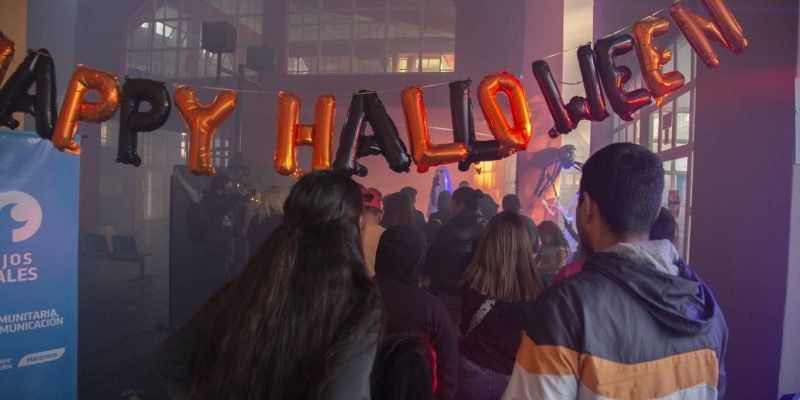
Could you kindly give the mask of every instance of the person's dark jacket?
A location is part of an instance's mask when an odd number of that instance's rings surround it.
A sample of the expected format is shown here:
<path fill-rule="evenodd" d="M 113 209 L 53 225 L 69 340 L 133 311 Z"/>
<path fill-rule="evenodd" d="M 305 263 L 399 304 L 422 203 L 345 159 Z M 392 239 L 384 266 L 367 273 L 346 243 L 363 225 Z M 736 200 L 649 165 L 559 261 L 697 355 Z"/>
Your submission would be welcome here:
<path fill-rule="evenodd" d="M 260 214 L 254 215 L 251 219 L 247 229 L 247 237 L 250 256 L 256 253 L 266 241 L 272 233 L 276 231 L 279 226 L 283 223 L 283 214 L 275 213 L 262 219 Z"/>
<path fill-rule="evenodd" d="M 468 210 L 454 217 L 440 229 L 434 242 L 429 248 L 425 266 L 426 275 L 431 276 L 431 291 L 435 294 L 441 293 L 453 296 L 459 296 L 459 283 L 462 275 L 469 263 L 473 248 L 480 236 L 484 226 L 484 219 L 480 211 L 474 210 Z"/>
<path fill-rule="evenodd" d="M 203 192 L 203 196 L 200 202 L 201 207 L 203 207 L 208 217 L 209 230 L 213 231 L 218 230 L 232 230 L 232 227 L 224 226 L 223 223 L 224 217 L 229 214 L 239 205 L 245 201 L 244 197 L 236 193 L 225 193 L 221 194 L 211 189 L 208 189 Z"/>
<path fill-rule="evenodd" d="M 521 341 L 524 323 L 524 316 L 525 302 L 512 302 L 497 301 L 481 322 L 466 336 L 468 329 L 474 315 L 488 297 L 470 289 L 461 288 L 461 298 L 463 302 L 462 309 L 460 330 L 462 335 L 466 335 L 460 345 L 460 351 L 461 355 L 483 367 L 509 376 L 513 370 L 515 357 Z"/>
<path fill-rule="evenodd" d="M 457 388 L 457 378 L 458 358 L 456 337 L 447 311 L 439 299 L 419 287 L 419 282 L 425 257 L 426 247 L 424 238 L 416 229 L 405 226 L 395 226 L 386 230 L 381 237 L 377 249 L 375 267 L 376 276 L 375 282 L 382 296 L 386 324 L 385 331 L 387 335 L 407 333 L 427 337 L 436 352 L 438 389 L 437 399 L 454 399 Z"/>
<path fill-rule="evenodd" d="M 591 394 L 605 398 L 659 398 L 677 396 L 682 398 L 711 399 L 724 397 L 726 377 L 724 365 L 728 331 L 723 315 L 710 290 L 683 261 L 668 241 L 654 241 L 635 244 L 617 245 L 606 251 L 589 256 L 581 272 L 552 286 L 526 312 L 525 335 L 518 353 L 514 371 L 504 398 L 523 399 L 556 398 L 575 398 L 578 391 L 588 398 Z"/>
<path fill-rule="evenodd" d="M 426 222 L 424 213 L 423 213 L 415 208 L 414 211 L 414 218 L 416 225 L 417 228 L 421 230 L 425 226 Z"/>
<path fill-rule="evenodd" d="M 429 221 L 432 220 L 437 220 L 444 224 L 448 222 L 449 222 L 452 217 L 452 213 L 449 209 L 447 210 L 440 210 L 433 213 L 429 216 Z"/>

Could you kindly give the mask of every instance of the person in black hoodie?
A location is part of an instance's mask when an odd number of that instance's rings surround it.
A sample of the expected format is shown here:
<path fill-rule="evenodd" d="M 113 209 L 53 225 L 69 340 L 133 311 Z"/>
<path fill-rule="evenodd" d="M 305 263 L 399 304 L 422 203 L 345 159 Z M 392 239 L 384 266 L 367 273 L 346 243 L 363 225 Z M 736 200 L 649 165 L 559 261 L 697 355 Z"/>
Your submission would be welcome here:
<path fill-rule="evenodd" d="M 478 208 L 479 202 L 484 196 L 480 191 L 467 187 L 461 187 L 453 192 L 451 203 L 453 218 L 440 229 L 433 243 L 429 248 L 425 264 L 425 271 L 427 276 L 431 276 L 431 292 L 440 298 L 450 314 L 455 330 L 460 324 L 460 315 L 461 301 L 459 295 L 459 284 L 462 275 L 470 261 L 473 247 L 480 236 L 486 222 Z"/>
<path fill-rule="evenodd" d="M 437 399 L 455 399 L 458 355 L 455 334 L 446 309 L 438 299 L 420 288 L 419 283 L 426 250 L 424 237 L 414 228 L 406 226 L 395 226 L 388 229 L 382 234 L 377 249 L 375 267 L 376 276 L 375 282 L 382 296 L 386 319 L 386 335 L 406 333 L 427 337 L 436 352 L 436 370 L 438 385 Z"/>
<path fill-rule="evenodd" d="M 590 157 L 583 168 L 576 216 L 578 232 L 583 247 L 590 252 L 581 272 L 549 288 L 526 312 L 525 335 L 522 340 L 511 379 L 503 399 L 677 398 L 698 399 L 724 398 L 726 376 L 724 366 L 728 330 L 722 313 L 709 288 L 680 257 L 669 240 L 649 240 L 649 232 L 659 210 L 664 186 L 664 173 L 661 159 L 644 147 L 628 143 L 608 145 Z"/>

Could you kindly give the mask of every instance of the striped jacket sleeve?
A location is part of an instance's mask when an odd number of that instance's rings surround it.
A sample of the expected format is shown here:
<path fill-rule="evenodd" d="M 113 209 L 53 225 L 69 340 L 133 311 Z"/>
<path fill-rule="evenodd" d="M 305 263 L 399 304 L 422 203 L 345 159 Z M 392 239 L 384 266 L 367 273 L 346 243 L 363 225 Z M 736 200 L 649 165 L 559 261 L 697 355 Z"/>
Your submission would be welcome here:
<path fill-rule="evenodd" d="M 524 333 L 510 381 L 503 398 L 505 400 L 574 399 L 578 397 L 579 384 L 578 379 L 579 351 L 572 344 L 579 342 L 575 340 L 574 317 L 568 312 L 555 313 L 548 304 L 537 303 L 535 307 L 527 313 L 526 325 L 529 329 L 535 324 L 536 335 L 532 335 L 530 331 Z"/>

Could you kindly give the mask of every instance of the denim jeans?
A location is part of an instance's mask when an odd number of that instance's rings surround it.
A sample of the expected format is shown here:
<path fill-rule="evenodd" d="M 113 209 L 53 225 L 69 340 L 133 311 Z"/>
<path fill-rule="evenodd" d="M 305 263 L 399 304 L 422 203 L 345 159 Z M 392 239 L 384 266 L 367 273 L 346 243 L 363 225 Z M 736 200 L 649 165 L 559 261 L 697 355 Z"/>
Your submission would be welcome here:
<path fill-rule="evenodd" d="M 456 398 L 460 400 L 499 400 L 502 396 L 509 382 L 510 376 L 483 367 L 461 355 L 458 377 L 458 383 L 459 389 Z"/>

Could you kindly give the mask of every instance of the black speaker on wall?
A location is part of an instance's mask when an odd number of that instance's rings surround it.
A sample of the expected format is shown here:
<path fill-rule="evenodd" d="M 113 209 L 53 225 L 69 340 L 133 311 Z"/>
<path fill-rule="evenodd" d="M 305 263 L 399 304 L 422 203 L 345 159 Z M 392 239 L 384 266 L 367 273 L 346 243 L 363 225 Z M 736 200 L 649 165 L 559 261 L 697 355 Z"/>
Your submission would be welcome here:
<path fill-rule="evenodd" d="M 212 53 L 236 53 L 237 33 L 236 28 L 228 22 L 204 22 L 202 24 L 201 47 L 206 50 Z"/>
<path fill-rule="evenodd" d="M 246 67 L 252 70 L 262 72 L 272 72 L 275 67 L 275 58 L 274 51 L 269 47 L 261 45 L 253 45 L 247 47 Z"/>

